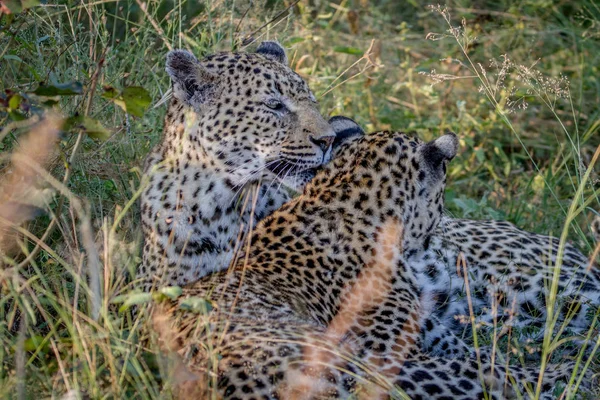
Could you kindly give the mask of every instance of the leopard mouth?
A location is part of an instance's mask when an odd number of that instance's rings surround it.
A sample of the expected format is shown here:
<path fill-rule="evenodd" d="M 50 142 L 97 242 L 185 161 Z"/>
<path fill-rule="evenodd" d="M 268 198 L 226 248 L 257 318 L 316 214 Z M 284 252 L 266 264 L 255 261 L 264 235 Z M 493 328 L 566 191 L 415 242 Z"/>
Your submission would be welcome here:
<path fill-rule="evenodd" d="M 281 179 L 285 176 L 292 176 L 307 172 L 315 174 L 318 168 L 319 167 L 313 167 L 307 168 L 285 160 L 281 160 L 274 163 L 269 164 L 266 168 Z"/>
<path fill-rule="evenodd" d="M 299 181 L 306 183 L 307 181 L 312 179 L 316 174 L 320 167 L 321 166 L 311 167 L 300 166 L 286 160 L 282 160 L 269 164 L 266 168 L 274 174 L 278 180 L 285 184 L 288 183 L 295 187 L 294 182 Z"/>

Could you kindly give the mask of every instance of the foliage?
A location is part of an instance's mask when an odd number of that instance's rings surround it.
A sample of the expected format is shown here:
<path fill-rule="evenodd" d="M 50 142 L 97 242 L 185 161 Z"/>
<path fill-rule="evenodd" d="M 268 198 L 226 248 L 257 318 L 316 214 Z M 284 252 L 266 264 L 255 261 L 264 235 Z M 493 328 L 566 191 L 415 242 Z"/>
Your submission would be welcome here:
<path fill-rule="evenodd" d="M 163 66 L 167 50 L 184 46 L 199 56 L 221 50 L 252 50 L 259 40 L 278 39 L 288 48 L 292 67 L 307 80 L 320 101 L 323 115 L 349 115 L 369 130 L 390 129 L 414 131 L 427 140 L 450 128 L 461 137 L 461 155 L 450 166 L 446 204 L 450 214 L 472 218 L 502 218 L 531 231 L 564 235 L 588 253 L 593 249 L 589 227 L 592 209 L 600 210 L 598 166 L 590 165 L 600 142 L 600 50 L 600 9 L 595 1 L 553 2 L 536 0 L 462 1 L 432 9 L 419 2 L 344 0 L 335 2 L 275 0 L 236 2 L 230 0 L 198 1 L 111 1 L 77 2 L 2 1 L 0 21 L 0 174 L 11 172 L 8 156 L 42 116 L 51 111 L 64 117 L 57 144 L 48 150 L 47 174 L 22 196 L 36 198 L 35 213 L 29 213 L 15 243 L 17 251 L 0 262 L 0 397 L 26 398 L 84 391 L 92 397 L 166 398 L 170 389 L 162 384 L 163 371 L 152 350 L 141 346 L 150 334 L 140 318 L 133 318 L 127 308 L 148 304 L 152 298 L 132 291 L 131 273 L 139 262 L 141 240 L 137 202 L 143 182 L 140 170 L 145 155 L 160 138 L 164 107 L 155 107 L 170 85 Z M 178 295 L 177 288 L 167 288 L 153 297 L 158 301 Z M 205 299 L 190 299 L 189 309 L 211 309 Z M 594 360 L 591 367 L 598 371 L 600 361 Z"/>

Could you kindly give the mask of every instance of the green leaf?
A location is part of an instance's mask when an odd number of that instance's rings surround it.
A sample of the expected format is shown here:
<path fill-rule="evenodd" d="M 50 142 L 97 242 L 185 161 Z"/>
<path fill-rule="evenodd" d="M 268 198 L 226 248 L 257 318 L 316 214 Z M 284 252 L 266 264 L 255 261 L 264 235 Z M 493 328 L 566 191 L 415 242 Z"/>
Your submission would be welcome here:
<path fill-rule="evenodd" d="M 291 45 L 299 43 L 305 41 L 305 38 L 301 37 L 292 37 L 285 41 L 287 45 Z"/>
<path fill-rule="evenodd" d="M 49 35 L 48 35 L 46 35 L 42 37 L 37 40 L 36 43 L 37 44 L 39 45 L 41 43 L 51 38 L 50 37 Z"/>
<path fill-rule="evenodd" d="M 480 204 L 478 204 L 475 200 L 468 198 L 463 197 L 459 198 L 453 200 L 454 204 L 460 208 L 463 212 L 465 216 L 469 215 L 474 212 L 475 212 L 480 208 Z"/>
<path fill-rule="evenodd" d="M 509 163 L 505 163 L 503 168 L 503 172 L 506 177 L 508 177 L 510 173 L 511 169 L 511 164 Z"/>
<path fill-rule="evenodd" d="M 5 14 L 5 22 L 4 26 L 6 27 L 11 26 L 12 23 L 15 18 L 15 14 L 7 13 L 6 14 L 6 10 L 4 10 Z"/>
<path fill-rule="evenodd" d="M 475 149 L 475 155 L 478 161 L 481 163 L 485 162 L 486 156 L 485 158 L 485 153 L 483 149 L 479 148 L 480 149 Z"/>
<path fill-rule="evenodd" d="M 537 174 L 534 178 L 532 184 L 532 188 L 536 194 L 540 194 L 544 189 L 546 185 L 543 176 L 539 174 Z"/>
<path fill-rule="evenodd" d="M 18 110 L 13 110 L 8 113 L 13 121 L 22 121 L 28 118 L 23 114 L 23 113 Z"/>
<path fill-rule="evenodd" d="M 214 308 L 211 302 L 205 299 L 196 297 L 192 297 L 185 299 L 180 302 L 179 307 L 184 310 L 188 310 L 199 313 L 206 314 Z"/>
<path fill-rule="evenodd" d="M 23 99 L 20 95 L 16 94 L 12 96 L 11 97 L 8 103 L 10 109 L 13 110 L 17 110 L 20 106 L 21 102 Z"/>
<path fill-rule="evenodd" d="M 22 7 L 25 9 L 34 7 L 35 6 L 39 5 L 42 3 L 38 0 L 21 0 Z"/>
<path fill-rule="evenodd" d="M 64 129 L 68 131 L 79 128 L 80 129 L 84 129 L 87 135 L 95 139 L 103 140 L 107 140 L 111 136 L 111 132 L 106 128 L 98 121 L 89 117 L 79 115 L 68 119 L 67 120 Z"/>
<path fill-rule="evenodd" d="M 110 193 L 116 191 L 116 186 L 113 180 L 109 179 L 105 179 L 107 180 L 103 180 L 103 186 L 107 193 Z"/>
<path fill-rule="evenodd" d="M 83 85 L 79 82 L 69 82 L 69 83 L 45 85 L 41 83 L 37 89 L 33 93 L 39 96 L 56 96 L 77 95 L 83 93 Z"/>
<path fill-rule="evenodd" d="M 135 305 L 139 305 L 149 303 L 152 299 L 152 293 L 135 293 L 128 296 L 121 307 L 119 308 L 119 312 L 123 312 L 130 308 L 131 306 Z"/>
<path fill-rule="evenodd" d="M 136 87 L 134 86 L 125 88 L 122 94 L 124 100 L 127 108 L 127 112 L 135 116 L 142 117 L 146 109 L 151 103 L 152 99 L 148 92 L 142 87 Z"/>
<path fill-rule="evenodd" d="M 177 286 L 174 286 L 170 287 L 164 287 L 158 290 L 162 294 L 163 294 L 172 300 L 174 300 L 181 296 L 183 291 L 181 287 Z"/>
<path fill-rule="evenodd" d="M 112 298 L 110 301 L 111 304 L 119 304 L 125 302 L 126 300 L 131 294 L 128 293 L 128 294 L 119 295 Z"/>
<path fill-rule="evenodd" d="M 2 57 L 7 60 L 12 60 L 20 62 L 23 62 L 23 60 L 19 57 L 17 55 L 7 54 Z"/>
<path fill-rule="evenodd" d="M 34 335 L 24 341 L 24 347 L 25 351 L 31 352 L 37 350 L 42 343 L 43 343 L 44 339 L 43 337 L 38 335 Z M 47 343 L 43 346 L 47 348 Z"/>
<path fill-rule="evenodd" d="M 175 300 L 180 297 L 183 291 L 179 286 L 173 286 L 171 287 L 164 287 L 153 293 L 153 300 L 157 302 L 161 302 L 169 300 Z"/>
<path fill-rule="evenodd" d="M 363 51 L 360 49 L 352 47 L 341 46 L 337 46 L 333 48 L 335 52 L 348 54 L 355 55 L 363 55 Z"/>
<path fill-rule="evenodd" d="M 106 87 L 102 97 L 113 102 L 126 112 L 137 117 L 142 117 L 145 111 L 150 104 L 152 99 L 148 92 L 143 87 L 135 86 L 127 87 L 121 92 L 112 87 Z"/>
<path fill-rule="evenodd" d="M 49 107 L 51 107 L 58 104 L 59 102 L 51 98 L 49 98 L 44 101 L 41 102 L 42 105 Z"/>
<path fill-rule="evenodd" d="M 117 89 L 108 86 L 104 88 L 104 91 L 101 97 L 108 99 L 114 99 L 119 97 L 121 95 L 120 94 Z"/>

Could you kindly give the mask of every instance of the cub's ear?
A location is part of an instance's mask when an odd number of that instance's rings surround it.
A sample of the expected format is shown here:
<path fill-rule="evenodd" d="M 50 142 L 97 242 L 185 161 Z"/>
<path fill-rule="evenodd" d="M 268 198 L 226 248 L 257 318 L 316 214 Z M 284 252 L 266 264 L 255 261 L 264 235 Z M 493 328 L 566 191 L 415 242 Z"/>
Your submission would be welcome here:
<path fill-rule="evenodd" d="M 256 51 L 256 53 L 260 54 L 274 61 L 278 62 L 287 66 L 288 64 L 288 60 L 285 49 L 276 41 L 263 41 L 259 46 Z"/>
<path fill-rule="evenodd" d="M 187 51 L 183 50 L 174 50 L 167 53 L 166 64 L 166 70 L 172 80 L 174 96 L 180 100 L 196 108 L 207 102 L 215 93 L 217 86 L 217 77 L 206 70 L 200 63 L 194 55 Z"/>
<path fill-rule="evenodd" d="M 365 132 L 355 121 L 347 117 L 341 116 L 335 116 L 330 118 L 328 122 L 334 131 L 336 136 L 332 146 L 334 149 L 349 139 L 353 137 L 364 136 Z"/>
<path fill-rule="evenodd" d="M 442 165 L 456 156 L 459 145 L 458 137 L 453 132 L 447 131 L 444 135 L 424 145 L 422 152 L 423 158 L 425 162 L 432 170 L 437 171 Z"/>

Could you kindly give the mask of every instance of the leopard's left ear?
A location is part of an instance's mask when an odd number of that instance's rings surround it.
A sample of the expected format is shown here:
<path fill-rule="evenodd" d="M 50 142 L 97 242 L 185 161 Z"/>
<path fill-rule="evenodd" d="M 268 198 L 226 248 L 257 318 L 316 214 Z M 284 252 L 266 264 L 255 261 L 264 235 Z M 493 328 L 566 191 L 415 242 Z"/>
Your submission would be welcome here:
<path fill-rule="evenodd" d="M 207 70 L 198 60 L 193 54 L 185 50 L 173 50 L 168 53 L 166 59 L 166 70 L 172 81 L 174 96 L 183 102 L 196 108 L 198 108 L 210 101 L 214 98 L 218 88 L 218 77 Z"/>
<path fill-rule="evenodd" d="M 278 62 L 287 66 L 288 64 L 288 60 L 285 49 L 276 41 L 263 41 L 259 46 L 256 51 L 256 53 L 260 54 L 274 61 Z"/>
<path fill-rule="evenodd" d="M 355 137 L 360 136 L 364 136 L 365 132 L 355 121 L 350 118 L 343 116 L 335 116 L 330 118 L 328 122 L 333 129 L 336 135 L 335 139 L 332 146 L 334 149 L 349 139 Z"/>

